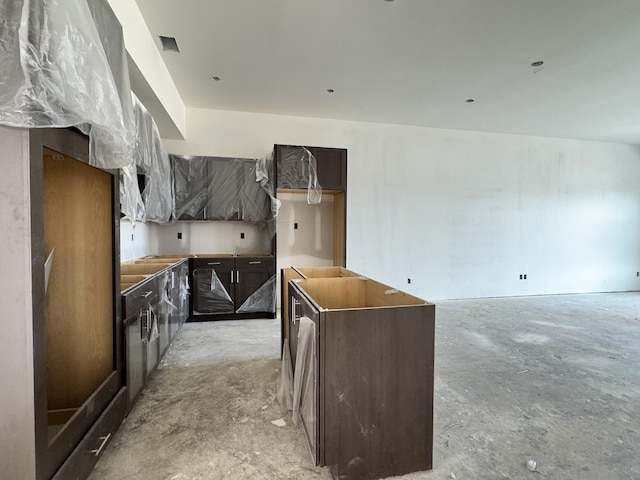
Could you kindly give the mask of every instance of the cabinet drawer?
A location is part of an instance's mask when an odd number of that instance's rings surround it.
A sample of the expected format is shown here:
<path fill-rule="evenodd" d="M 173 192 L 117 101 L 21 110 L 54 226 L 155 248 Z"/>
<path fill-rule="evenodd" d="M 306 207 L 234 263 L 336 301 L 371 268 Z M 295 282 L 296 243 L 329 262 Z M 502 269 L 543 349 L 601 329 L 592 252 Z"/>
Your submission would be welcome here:
<path fill-rule="evenodd" d="M 159 295 L 157 280 L 153 279 L 149 279 L 134 288 L 123 295 L 123 317 L 125 318 L 135 312 L 137 312 L 148 305 L 157 303 Z"/>
<path fill-rule="evenodd" d="M 213 257 L 209 258 L 193 258 L 193 266 L 194 270 L 201 269 L 212 269 L 216 270 L 221 269 L 226 269 L 230 270 L 234 268 L 234 257 Z"/>
<path fill-rule="evenodd" d="M 273 256 L 264 256 L 262 257 L 237 257 L 235 263 L 235 268 L 238 269 L 275 269 L 275 261 Z"/>
<path fill-rule="evenodd" d="M 126 387 L 123 387 L 73 451 L 55 475 L 52 480 L 81 480 L 86 478 L 112 438 L 124 418 L 126 409 Z"/>

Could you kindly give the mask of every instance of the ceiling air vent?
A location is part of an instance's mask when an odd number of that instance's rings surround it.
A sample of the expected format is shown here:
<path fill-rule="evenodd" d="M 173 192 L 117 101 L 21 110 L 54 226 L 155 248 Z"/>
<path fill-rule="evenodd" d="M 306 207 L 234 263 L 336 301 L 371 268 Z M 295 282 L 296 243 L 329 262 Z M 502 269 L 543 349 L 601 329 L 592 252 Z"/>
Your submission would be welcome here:
<path fill-rule="evenodd" d="M 179 52 L 180 51 L 177 44 L 175 37 L 159 36 L 162 46 L 162 47 L 164 51 L 168 51 Z"/>

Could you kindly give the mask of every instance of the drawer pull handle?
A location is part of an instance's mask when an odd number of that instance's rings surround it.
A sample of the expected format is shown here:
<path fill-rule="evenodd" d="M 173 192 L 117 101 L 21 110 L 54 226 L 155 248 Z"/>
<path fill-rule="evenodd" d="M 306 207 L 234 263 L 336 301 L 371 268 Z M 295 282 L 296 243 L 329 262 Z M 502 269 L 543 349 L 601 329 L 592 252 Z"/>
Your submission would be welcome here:
<path fill-rule="evenodd" d="M 99 437 L 99 439 L 103 441 L 102 442 L 100 446 L 96 449 L 89 451 L 93 453 L 96 457 L 99 456 L 102 450 L 110 438 L 111 437 L 111 433 L 109 433 L 109 434 L 103 437 Z"/>
<path fill-rule="evenodd" d="M 249 261 L 248 263 L 251 265 L 260 264 L 263 262 L 259 261 Z"/>
<path fill-rule="evenodd" d="M 146 298 L 152 294 L 153 292 L 154 291 L 150 291 L 146 292 L 146 293 L 142 295 L 142 298 Z"/>
<path fill-rule="evenodd" d="M 220 262 L 209 262 L 211 263 L 207 263 L 207 265 L 219 265 L 222 263 Z"/>

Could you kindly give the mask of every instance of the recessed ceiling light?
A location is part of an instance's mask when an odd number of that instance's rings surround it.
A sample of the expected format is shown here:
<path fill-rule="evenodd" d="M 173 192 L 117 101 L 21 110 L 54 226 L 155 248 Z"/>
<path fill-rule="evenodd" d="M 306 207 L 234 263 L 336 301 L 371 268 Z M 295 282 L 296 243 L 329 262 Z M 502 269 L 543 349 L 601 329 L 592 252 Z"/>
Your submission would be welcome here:
<path fill-rule="evenodd" d="M 475 102 L 475 100 L 471 98 L 467 99 L 464 101 L 467 103 L 471 103 Z"/>
<path fill-rule="evenodd" d="M 388 3 L 395 1 L 393 0 L 384 0 L 386 2 L 390 2 Z"/>
<path fill-rule="evenodd" d="M 536 61 L 532 63 L 531 62 L 531 66 L 535 67 L 539 67 L 543 65 L 545 63 L 542 61 Z"/>
<path fill-rule="evenodd" d="M 159 36 L 163 50 L 165 51 L 169 51 L 180 52 L 175 38 L 173 37 L 163 36 Z"/>
<path fill-rule="evenodd" d="M 217 82 L 221 80 L 222 79 L 218 76 L 211 76 L 210 79 Z"/>
<path fill-rule="evenodd" d="M 329 89 L 326 90 L 328 94 L 329 93 L 334 93 L 334 89 L 329 88 Z"/>

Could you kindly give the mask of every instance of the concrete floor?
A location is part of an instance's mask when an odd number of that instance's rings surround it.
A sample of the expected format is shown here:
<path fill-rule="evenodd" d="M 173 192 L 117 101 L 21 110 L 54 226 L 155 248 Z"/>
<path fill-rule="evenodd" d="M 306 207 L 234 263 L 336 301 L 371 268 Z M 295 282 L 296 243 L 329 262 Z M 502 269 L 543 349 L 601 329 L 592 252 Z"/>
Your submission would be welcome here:
<path fill-rule="evenodd" d="M 434 471 L 404 475 L 404 480 L 461 479 L 498 479 L 611 480 L 640 478 L 640 368 L 640 293 L 623 293 L 486 299 L 438 302 L 436 313 L 436 357 Z M 280 331 L 279 320 L 244 321 L 186 324 L 150 382 L 144 394 L 120 428 L 93 471 L 90 480 L 113 479 L 159 480 L 262 479 L 331 479 L 328 469 L 314 467 L 302 433 L 282 414 L 275 398 L 280 366 L 278 358 Z M 288 425 L 276 427 L 271 421 L 283 417 Z M 529 460 L 536 461 L 535 472 L 526 467 Z"/>

